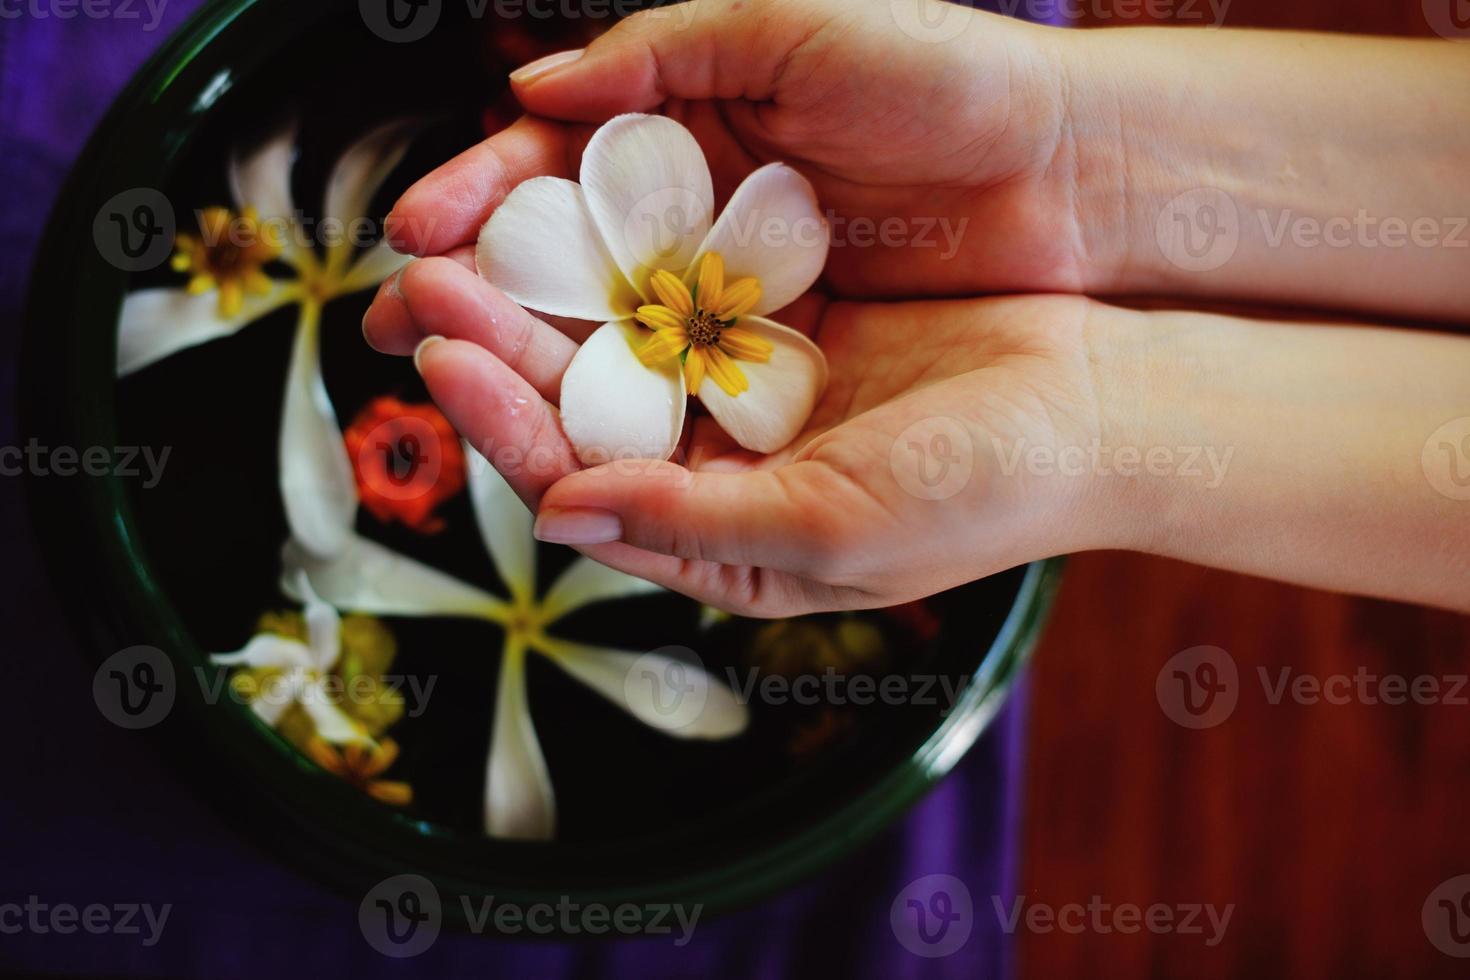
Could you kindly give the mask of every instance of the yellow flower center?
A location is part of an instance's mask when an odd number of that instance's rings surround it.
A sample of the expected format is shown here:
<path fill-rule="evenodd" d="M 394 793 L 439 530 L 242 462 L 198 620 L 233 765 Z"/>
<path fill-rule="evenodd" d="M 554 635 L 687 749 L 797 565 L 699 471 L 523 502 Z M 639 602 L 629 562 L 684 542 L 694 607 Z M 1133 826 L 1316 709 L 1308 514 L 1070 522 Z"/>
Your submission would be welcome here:
<path fill-rule="evenodd" d="M 668 270 L 657 270 L 650 279 L 650 287 L 661 303 L 640 306 L 635 315 L 638 321 L 652 330 L 653 334 L 636 352 L 643 363 L 652 367 L 679 356 L 683 358 L 687 391 L 696 396 L 706 375 L 733 398 L 749 388 L 749 382 L 735 361 L 768 362 L 775 347 L 754 330 L 735 325 L 739 317 L 746 315 L 759 301 L 762 291 L 756 278 L 743 278 L 725 285 L 723 258 L 713 251 L 702 258 L 694 291 Z"/>
<path fill-rule="evenodd" d="M 211 207 L 200 212 L 200 236 L 181 234 L 177 236 L 171 266 L 175 271 L 190 273 L 187 291 L 196 295 L 215 290 L 219 291 L 218 310 L 220 317 L 229 318 L 240 313 L 246 292 L 262 296 L 270 292 L 272 283 L 261 267 L 280 256 L 282 249 L 277 235 L 260 222 L 254 209 L 246 207 L 237 218 L 227 208 Z"/>

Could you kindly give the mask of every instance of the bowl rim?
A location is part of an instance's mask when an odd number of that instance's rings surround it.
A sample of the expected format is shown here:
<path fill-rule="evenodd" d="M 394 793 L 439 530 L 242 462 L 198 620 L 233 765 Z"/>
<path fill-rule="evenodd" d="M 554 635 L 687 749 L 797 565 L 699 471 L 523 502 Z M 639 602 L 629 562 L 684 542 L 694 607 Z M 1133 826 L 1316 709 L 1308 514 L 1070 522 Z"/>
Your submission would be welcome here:
<path fill-rule="evenodd" d="M 347 0 L 306 4 L 284 0 L 211 0 L 200 7 L 130 79 L 97 126 L 61 190 L 36 255 L 25 311 L 22 363 L 56 365 L 55 373 L 21 372 L 21 432 L 48 445 L 116 445 L 113 393 L 116 329 L 98 332 L 97 323 L 113 324 L 130 275 L 106 262 L 97 247 L 84 248 L 101 205 L 121 190 L 165 183 L 178 153 L 233 84 L 313 25 L 353 5 Z M 707 916 L 750 904 L 808 877 L 854 850 L 896 819 L 949 772 L 991 722 L 1033 648 L 1056 591 L 1064 559 L 1057 556 L 1028 565 L 996 637 L 948 715 L 909 757 L 843 804 L 795 830 L 705 870 L 633 885 L 615 881 L 549 889 L 530 880 L 497 884 L 492 893 L 502 902 L 530 904 L 573 894 L 583 905 L 664 902 L 698 905 Z M 189 684 L 180 684 L 174 710 L 148 735 L 192 777 L 205 776 L 204 793 L 247 838 L 264 840 L 263 825 L 279 832 L 280 856 L 345 894 L 360 898 L 370 886 L 396 873 L 424 873 L 438 890 L 469 897 L 491 894 L 480 881 L 449 870 L 431 853 L 382 855 L 372 844 L 373 827 L 344 840 L 339 825 L 314 817 L 334 807 L 359 805 L 359 795 L 306 761 L 282 739 L 263 739 L 245 711 L 221 712 Z M 151 570 L 124 480 L 109 474 L 47 483 L 27 479 L 27 495 L 41 535 L 47 569 L 69 620 L 96 659 L 140 642 L 165 650 L 178 674 L 197 663 L 180 652 L 198 647 Z M 420 840 L 434 841 L 434 827 L 394 813 L 399 824 L 416 824 Z M 446 923 L 464 926 L 458 903 L 443 903 Z M 316 796 L 307 807 L 296 791 Z"/>

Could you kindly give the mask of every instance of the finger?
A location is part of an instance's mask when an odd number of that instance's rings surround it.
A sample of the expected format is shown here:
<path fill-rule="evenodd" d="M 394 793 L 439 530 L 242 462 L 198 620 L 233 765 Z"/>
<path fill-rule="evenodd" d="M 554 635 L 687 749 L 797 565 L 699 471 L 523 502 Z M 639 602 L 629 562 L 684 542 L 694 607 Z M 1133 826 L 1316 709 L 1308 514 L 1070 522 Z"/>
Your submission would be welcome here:
<path fill-rule="evenodd" d="M 572 177 L 588 134 L 575 133 L 563 124 L 525 116 L 515 124 L 446 162 L 410 187 L 399 199 L 385 220 L 386 233 L 398 250 L 420 256 L 442 254 L 458 246 L 472 243 L 491 213 L 517 184 L 531 177 L 545 175 Z"/>
<path fill-rule="evenodd" d="M 843 561 L 842 550 L 855 540 L 851 532 L 869 513 L 874 503 L 822 463 L 810 460 L 771 469 L 730 472 L 689 470 L 670 462 L 623 460 L 571 474 L 546 492 L 537 515 L 536 534 L 541 540 L 571 544 L 596 544 L 617 540 L 648 551 L 685 559 L 779 569 L 820 578 L 835 572 Z"/>
<path fill-rule="evenodd" d="M 554 403 L 558 400 L 562 376 L 576 351 L 577 344 L 560 331 L 536 318 L 479 275 L 444 257 L 433 257 L 416 261 L 405 270 L 398 287 L 410 319 L 410 329 L 422 337 L 435 335 L 477 343 L 527 382 L 543 398 Z"/>
<path fill-rule="evenodd" d="M 621 112 L 650 110 L 670 98 L 769 101 L 792 53 L 812 37 L 831 14 L 812 4 L 726 3 L 693 0 L 639 12 L 619 23 L 576 56 L 567 51 L 541 59 L 511 73 L 512 87 L 523 106 L 534 113 L 567 120 L 601 121 Z"/>
<path fill-rule="evenodd" d="M 545 489 L 580 467 L 553 410 L 524 379 L 481 346 L 461 340 L 435 340 L 422 346 L 414 358 L 431 396 L 457 431 L 491 462 L 528 506 L 535 509 Z"/>
<path fill-rule="evenodd" d="M 412 353 L 424 334 L 415 328 L 400 288 L 406 265 L 381 283 L 362 321 L 363 335 L 369 345 L 381 353 L 406 356 Z M 473 271 L 474 265 L 473 247 L 465 246 L 453 250 L 445 256 Z"/>

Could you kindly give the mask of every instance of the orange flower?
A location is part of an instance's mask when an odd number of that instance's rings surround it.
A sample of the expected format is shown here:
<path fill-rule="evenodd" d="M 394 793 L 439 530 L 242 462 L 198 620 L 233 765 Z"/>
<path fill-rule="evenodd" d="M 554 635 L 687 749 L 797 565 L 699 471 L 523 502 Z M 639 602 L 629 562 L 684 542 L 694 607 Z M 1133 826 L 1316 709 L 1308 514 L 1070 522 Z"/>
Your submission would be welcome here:
<path fill-rule="evenodd" d="M 340 750 L 321 738 L 313 738 L 307 745 L 307 754 L 316 764 L 381 802 L 396 806 L 403 806 L 412 802 L 412 789 L 408 783 L 376 778 L 393 765 L 398 755 L 398 746 L 389 738 L 368 747 L 355 743 L 346 745 Z"/>
<path fill-rule="evenodd" d="M 382 522 L 398 521 L 420 533 L 438 533 L 445 524 L 434 512 L 440 503 L 460 493 L 466 482 L 466 461 L 457 434 L 440 412 L 430 404 L 408 404 L 391 395 L 376 398 L 360 412 L 345 432 L 346 446 L 354 467 L 359 496 L 364 507 Z"/>

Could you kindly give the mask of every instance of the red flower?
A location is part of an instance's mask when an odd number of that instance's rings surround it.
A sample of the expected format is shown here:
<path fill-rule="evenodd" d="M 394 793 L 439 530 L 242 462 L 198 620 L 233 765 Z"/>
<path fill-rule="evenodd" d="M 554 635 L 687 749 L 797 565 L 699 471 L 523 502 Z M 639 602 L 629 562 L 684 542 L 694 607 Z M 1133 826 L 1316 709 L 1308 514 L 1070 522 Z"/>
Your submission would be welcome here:
<path fill-rule="evenodd" d="M 438 533 L 445 524 L 434 512 L 440 503 L 460 493 L 466 482 L 466 462 L 457 434 L 444 416 L 431 404 L 408 404 L 391 395 L 374 399 L 360 412 L 345 432 L 345 443 L 354 468 L 360 501 L 368 511 L 384 523 L 396 520 L 419 533 Z"/>

